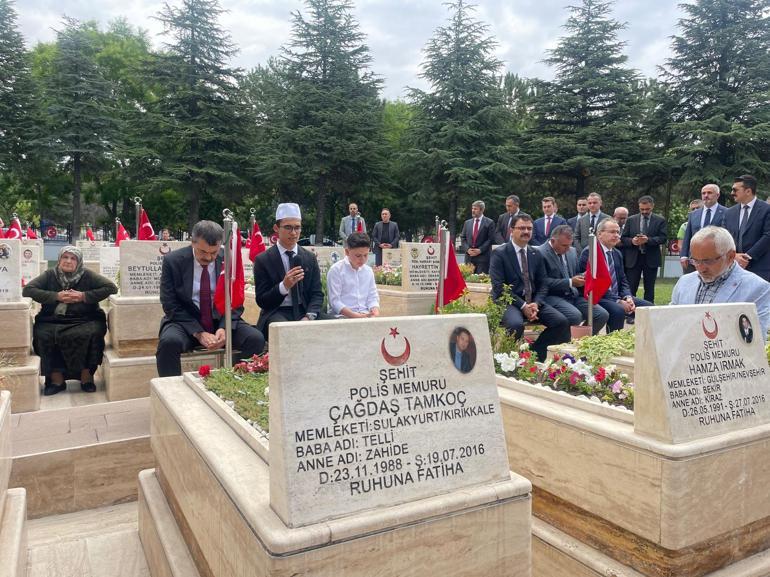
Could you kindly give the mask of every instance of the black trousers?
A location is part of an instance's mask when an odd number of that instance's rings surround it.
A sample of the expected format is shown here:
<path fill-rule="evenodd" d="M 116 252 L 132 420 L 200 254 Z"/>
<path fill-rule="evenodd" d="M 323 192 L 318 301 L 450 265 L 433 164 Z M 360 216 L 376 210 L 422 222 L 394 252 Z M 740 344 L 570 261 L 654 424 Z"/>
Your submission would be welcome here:
<path fill-rule="evenodd" d="M 534 323 L 543 324 L 546 328 L 532 345 L 532 349 L 537 355 L 539 361 L 544 361 L 547 353 L 547 346 L 568 342 L 571 340 L 570 323 L 566 316 L 548 304 L 542 304 L 539 308 L 538 320 Z M 525 320 L 521 309 L 514 305 L 509 305 L 503 315 L 502 324 L 507 331 L 514 334 L 517 338 L 521 338 L 524 330 Z"/>
<path fill-rule="evenodd" d="M 160 336 L 156 353 L 156 363 L 159 377 L 181 375 L 181 354 L 192 350 L 199 345 L 198 340 L 187 334 L 180 324 L 170 323 L 163 328 Z M 264 348 L 265 340 L 261 332 L 243 321 L 235 321 L 232 331 L 232 347 L 240 351 L 239 358 L 249 358 L 256 354 L 261 353 Z"/>
<path fill-rule="evenodd" d="M 642 277 L 643 276 L 644 293 L 643 299 L 654 304 L 655 284 L 659 267 L 651 267 L 646 265 L 647 254 L 639 254 L 636 264 L 633 268 L 625 268 L 626 275 L 632 295 L 635 297 Z"/>

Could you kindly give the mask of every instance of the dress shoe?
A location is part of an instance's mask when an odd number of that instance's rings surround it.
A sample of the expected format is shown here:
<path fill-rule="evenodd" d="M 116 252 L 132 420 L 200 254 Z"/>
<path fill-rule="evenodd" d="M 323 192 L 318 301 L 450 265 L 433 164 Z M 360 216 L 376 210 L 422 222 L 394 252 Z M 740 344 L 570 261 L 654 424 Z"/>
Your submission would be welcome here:
<path fill-rule="evenodd" d="M 65 391 L 67 387 L 66 383 L 56 385 L 58 384 L 50 384 L 46 385 L 43 392 L 44 396 L 51 396 L 59 393 L 60 392 Z"/>
<path fill-rule="evenodd" d="M 83 382 L 82 381 L 81 386 L 82 391 L 89 393 L 92 393 L 96 391 L 96 387 L 94 383 L 92 382 Z"/>

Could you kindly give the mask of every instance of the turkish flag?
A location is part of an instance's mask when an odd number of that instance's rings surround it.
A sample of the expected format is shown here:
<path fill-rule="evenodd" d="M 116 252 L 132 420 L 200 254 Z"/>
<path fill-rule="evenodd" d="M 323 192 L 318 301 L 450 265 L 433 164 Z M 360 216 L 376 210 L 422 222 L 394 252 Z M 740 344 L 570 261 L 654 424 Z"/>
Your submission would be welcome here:
<path fill-rule="evenodd" d="M 597 304 L 611 286 L 612 281 L 604 254 L 598 241 L 594 237 L 594 260 L 593 267 L 590 258 L 586 267 L 584 291 L 584 295 L 586 299 L 591 298 L 590 295 L 593 290 L 593 304 Z"/>
<path fill-rule="evenodd" d="M 4 223 L 2 219 L 0 219 L 0 239 L 5 238 L 4 227 Z"/>
<path fill-rule="evenodd" d="M 155 234 L 152 226 L 150 222 L 147 214 L 144 208 L 142 208 L 140 218 L 140 222 L 138 234 L 138 240 L 157 240 L 157 236 Z"/>
<path fill-rule="evenodd" d="M 86 234 L 87 240 L 92 241 L 92 242 L 95 241 L 95 237 L 91 227 L 87 227 Z"/>
<path fill-rule="evenodd" d="M 235 258 L 232 268 L 231 275 L 231 309 L 236 309 L 243 306 L 245 299 L 245 284 L 239 230 L 236 222 L 233 222 L 231 241 L 231 253 Z M 214 305 L 220 315 L 225 315 L 225 268 L 223 264 L 221 272 L 218 278 L 214 298 Z"/>
<path fill-rule="evenodd" d="M 258 223 L 255 220 L 253 228 L 249 237 L 249 258 L 253 263 L 257 256 L 266 250 L 264 242 Z"/>
<path fill-rule="evenodd" d="M 29 239 L 36 239 L 38 238 L 36 234 L 33 229 L 29 226 L 28 226 L 26 230 L 26 238 Z"/>
<path fill-rule="evenodd" d="M 18 218 L 13 218 L 11 224 L 6 232 L 5 238 L 12 239 L 22 239 L 22 231 L 20 223 Z"/>
<path fill-rule="evenodd" d="M 363 223 L 364 222 L 360 219 L 358 219 L 357 226 L 357 232 L 364 232 Z"/>
<path fill-rule="evenodd" d="M 445 250 L 444 277 L 444 286 L 443 303 L 439 305 L 440 296 L 437 288 L 436 301 L 436 310 L 440 306 L 444 306 L 460 298 L 466 290 L 467 286 L 457 263 L 456 255 L 453 244 L 449 239 L 449 235 L 447 235 Z"/>
<path fill-rule="evenodd" d="M 116 239 L 115 246 L 119 247 L 122 240 L 130 240 L 131 236 L 121 223 L 119 223 Z"/>

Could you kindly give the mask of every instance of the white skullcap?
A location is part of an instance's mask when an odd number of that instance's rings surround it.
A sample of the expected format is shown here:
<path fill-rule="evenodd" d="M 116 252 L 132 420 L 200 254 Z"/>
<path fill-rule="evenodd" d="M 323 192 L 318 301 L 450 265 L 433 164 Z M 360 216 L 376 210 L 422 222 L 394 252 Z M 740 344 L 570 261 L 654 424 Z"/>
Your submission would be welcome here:
<path fill-rule="evenodd" d="M 276 212 L 276 221 L 288 218 L 292 218 L 301 219 L 301 214 L 299 205 L 295 203 L 282 203 L 278 205 Z"/>

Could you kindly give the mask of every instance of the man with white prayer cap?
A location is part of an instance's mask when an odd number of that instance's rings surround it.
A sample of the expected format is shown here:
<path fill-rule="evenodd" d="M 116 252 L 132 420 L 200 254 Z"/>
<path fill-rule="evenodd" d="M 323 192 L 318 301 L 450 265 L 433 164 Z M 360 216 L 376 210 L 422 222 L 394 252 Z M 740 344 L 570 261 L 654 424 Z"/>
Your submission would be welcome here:
<path fill-rule="evenodd" d="M 315 255 L 297 244 L 302 228 L 300 207 L 294 203 L 282 203 L 277 206 L 275 221 L 273 228 L 278 238 L 277 244 L 257 256 L 254 263 L 254 283 L 257 303 L 261 309 L 257 327 L 264 335 L 268 336 L 270 322 L 297 321 L 310 321 L 325 317 L 320 313 L 324 298 L 318 263 Z"/>

